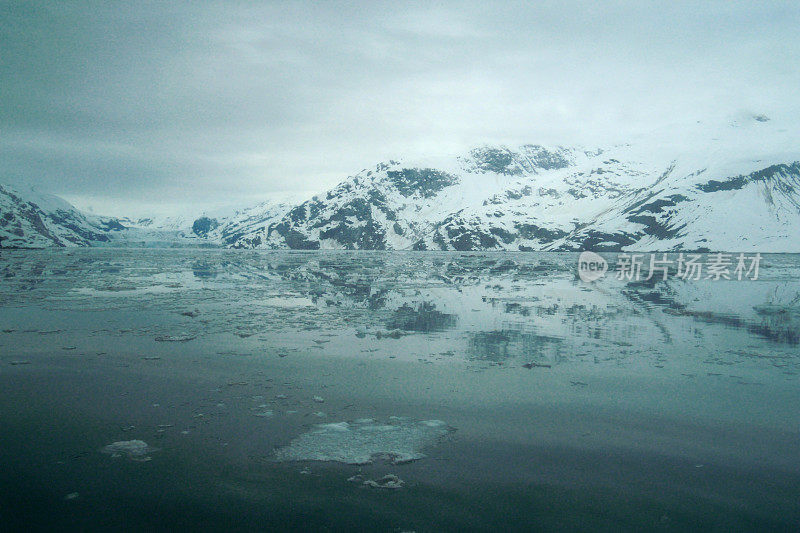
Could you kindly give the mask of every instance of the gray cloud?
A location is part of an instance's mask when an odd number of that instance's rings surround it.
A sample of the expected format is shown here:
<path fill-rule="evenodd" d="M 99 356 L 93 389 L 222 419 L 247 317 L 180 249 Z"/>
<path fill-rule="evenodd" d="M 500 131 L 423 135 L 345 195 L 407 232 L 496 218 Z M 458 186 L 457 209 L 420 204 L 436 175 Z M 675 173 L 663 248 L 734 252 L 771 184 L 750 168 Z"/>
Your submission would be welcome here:
<path fill-rule="evenodd" d="M 190 202 L 249 201 L 278 190 L 320 190 L 367 165 L 396 155 L 454 150 L 481 142 L 605 143 L 680 119 L 689 120 L 751 109 L 766 113 L 799 115 L 795 88 L 800 86 L 798 25 L 800 10 L 791 3 L 668 2 L 494 3 L 170 2 L 62 2 L 38 5 L 22 2 L 0 2 L 0 182 L 23 182 L 101 206 Z"/>

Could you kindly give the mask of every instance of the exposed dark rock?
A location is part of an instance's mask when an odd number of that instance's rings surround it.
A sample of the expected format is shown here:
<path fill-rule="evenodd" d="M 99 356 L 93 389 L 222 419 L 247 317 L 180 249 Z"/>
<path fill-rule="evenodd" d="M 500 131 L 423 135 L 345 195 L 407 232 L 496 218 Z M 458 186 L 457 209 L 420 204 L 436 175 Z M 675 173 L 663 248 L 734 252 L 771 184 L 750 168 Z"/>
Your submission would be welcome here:
<path fill-rule="evenodd" d="M 388 171 L 387 176 L 395 187 L 403 196 L 408 197 L 418 193 L 424 197 L 430 197 L 445 188 L 458 182 L 458 177 L 438 170 L 427 168 L 422 169 L 412 168 L 407 168 L 396 171 Z"/>
<path fill-rule="evenodd" d="M 198 236 L 203 237 L 207 235 L 211 231 L 215 229 L 219 226 L 219 222 L 215 219 L 210 218 L 204 216 L 199 218 L 194 221 L 192 228 L 193 233 Z"/>

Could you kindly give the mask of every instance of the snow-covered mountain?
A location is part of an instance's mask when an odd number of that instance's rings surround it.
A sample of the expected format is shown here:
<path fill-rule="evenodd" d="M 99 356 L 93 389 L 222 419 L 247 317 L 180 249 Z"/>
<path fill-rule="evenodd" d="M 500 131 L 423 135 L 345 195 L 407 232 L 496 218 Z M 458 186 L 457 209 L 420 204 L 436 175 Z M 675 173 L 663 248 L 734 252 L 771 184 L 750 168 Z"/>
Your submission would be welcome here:
<path fill-rule="evenodd" d="M 387 161 L 349 177 L 333 189 L 302 202 L 267 202 L 246 209 L 163 219 L 102 219 L 63 209 L 75 215 L 67 220 L 79 219 L 96 231 L 78 240 L 49 240 L 54 244 L 130 244 L 167 241 L 244 248 L 445 250 L 702 250 L 800 252 L 800 145 L 788 133 L 795 130 L 760 115 L 746 114 L 722 126 L 701 124 L 669 128 L 629 143 L 600 148 L 529 145 L 477 147 L 458 155 Z M 33 246 L 47 241 L 33 234 L 40 228 L 33 223 L 21 233 L 32 236 Z M 23 236 L 9 244 L 23 246 Z"/>
<path fill-rule="evenodd" d="M 29 188 L 0 185 L 0 247 L 41 247 L 60 246 L 64 247 L 87 246 L 109 242 L 115 233 L 123 231 L 124 227 L 114 219 L 86 214 L 79 211 L 59 197 L 41 193 Z"/>
<path fill-rule="evenodd" d="M 141 241 L 151 243 L 196 246 L 230 246 L 240 241 L 244 243 L 263 228 L 280 219 L 301 199 L 295 195 L 281 197 L 244 208 L 220 208 L 190 215 L 155 216 L 131 218 L 121 218 L 120 222 L 129 230 L 116 237 L 112 244 L 120 244 L 124 241 L 129 245 Z"/>
<path fill-rule="evenodd" d="M 257 234 L 260 228 L 278 220 L 298 202 L 297 196 L 285 196 L 242 209 L 216 209 L 194 214 L 188 213 L 164 216 L 128 217 L 105 217 L 83 212 L 57 196 L 41 193 L 33 189 L 0 185 L 0 248 L 29 248 L 87 246 L 166 247 L 207 247 L 228 246 L 238 242 L 246 242 L 249 235 Z"/>
<path fill-rule="evenodd" d="M 661 250 L 800 251 L 800 146 L 787 139 L 786 130 L 758 114 L 741 117 L 720 129 L 700 125 L 663 131 L 637 142 L 600 149 L 530 145 L 517 147 L 485 146 L 454 157 L 386 162 L 347 178 L 340 185 L 293 208 L 284 217 L 231 244 L 236 247 L 327 249 L 498 250 Z"/>
<path fill-rule="evenodd" d="M 221 212 L 215 217 L 213 213 L 194 220 L 191 228 L 194 234 L 225 246 L 231 246 L 238 243 L 240 247 L 253 247 L 248 245 L 252 239 L 256 239 L 263 228 L 268 227 L 277 222 L 299 202 L 298 197 L 283 197 L 283 198 L 262 202 L 254 206 L 229 212 Z"/>

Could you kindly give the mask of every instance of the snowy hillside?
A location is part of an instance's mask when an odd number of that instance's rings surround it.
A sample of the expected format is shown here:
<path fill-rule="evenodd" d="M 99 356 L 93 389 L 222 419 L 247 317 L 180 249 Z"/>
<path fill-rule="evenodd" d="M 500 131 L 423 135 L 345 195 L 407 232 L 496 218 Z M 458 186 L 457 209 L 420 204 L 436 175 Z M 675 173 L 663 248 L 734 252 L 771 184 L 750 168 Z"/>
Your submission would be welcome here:
<path fill-rule="evenodd" d="M 184 214 L 165 216 L 129 217 L 110 218 L 82 212 L 61 198 L 28 188 L 0 185 L 0 248 L 27 248 L 91 246 L 165 247 L 186 246 L 227 246 L 237 242 L 245 242 L 263 228 L 286 214 L 297 200 L 295 196 L 286 196 L 242 209 L 218 209 L 196 214 Z"/>
<path fill-rule="evenodd" d="M 130 243 L 139 238 L 146 241 L 198 246 L 229 246 L 240 241 L 244 243 L 257 237 L 261 229 L 280 219 L 300 200 L 296 195 L 285 195 L 247 208 L 222 208 L 204 211 L 200 213 L 165 216 L 155 216 L 119 219 L 128 230 L 117 237 L 117 241 L 124 240 Z"/>
<path fill-rule="evenodd" d="M 85 246 L 109 242 L 114 234 L 125 229 L 116 220 L 84 214 L 59 197 L 40 193 L 32 189 L 0 185 L 0 247 L 41 247 L 60 246 L 64 247 Z"/>
<path fill-rule="evenodd" d="M 83 214 L 54 197 L 2 191 L 2 246 L 95 245 L 176 245 L 254 248 L 408 250 L 702 250 L 800 252 L 800 145 L 790 134 L 794 129 L 762 115 L 744 114 L 722 125 L 701 123 L 671 127 L 628 143 L 601 148 L 525 145 L 517 147 L 479 146 L 462 154 L 384 162 L 349 177 L 331 190 L 302 202 L 293 199 L 265 202 L 252 207 L 162 218 L 106 219 Z"/>
<path fill-rule="evenodd" d="M 800 147 L 787 139 L 786 129 L 759 115 L 741 117 L 722 128 L 699 126 L 669 130 L 631 144 L 595 149 L 537 146 L 476 148 L 463 155 L 435 159 L 386 162 L 349 177 L 337 187 L 292 209 L 281 219 L 232 244 L 237 247 L 319 249 L 508 250 L 721 250 L 800 251 Z"/>

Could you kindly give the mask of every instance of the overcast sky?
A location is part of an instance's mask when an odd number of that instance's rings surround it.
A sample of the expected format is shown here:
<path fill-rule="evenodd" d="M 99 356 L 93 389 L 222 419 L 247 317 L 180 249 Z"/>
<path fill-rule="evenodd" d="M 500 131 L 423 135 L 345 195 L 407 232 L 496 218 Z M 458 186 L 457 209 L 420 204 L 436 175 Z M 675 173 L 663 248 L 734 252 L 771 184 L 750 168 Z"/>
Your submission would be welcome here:
<path fill-rule="evenodd" d="M 324 190 L 356 171 L 394 156 L 450 152 L 481 143 L 601 144 L 671 122 L 749 110 L 767 114 L 796 114 L 800 106 L 800 8 L 797 2 L 561 2 L 329 2 L 107 2 L 0 2 L 0 182 L 29 184 L 64 196 L 83 207 L 110 214 L 188 204 L 253 203 L 275 192 Z"/>

